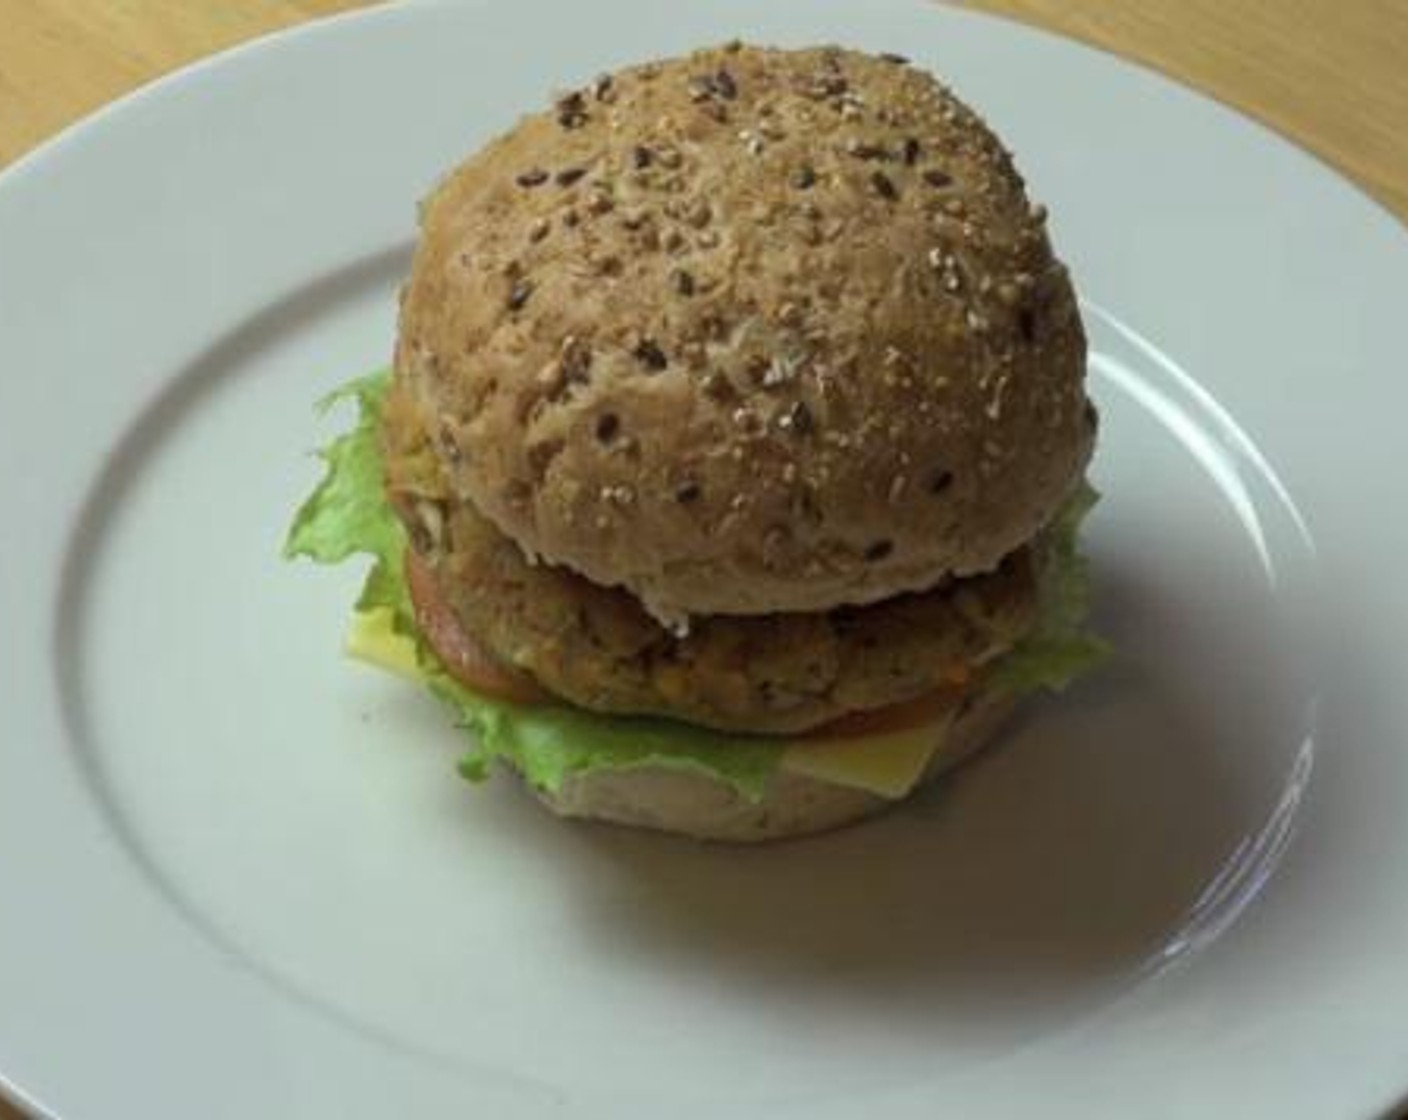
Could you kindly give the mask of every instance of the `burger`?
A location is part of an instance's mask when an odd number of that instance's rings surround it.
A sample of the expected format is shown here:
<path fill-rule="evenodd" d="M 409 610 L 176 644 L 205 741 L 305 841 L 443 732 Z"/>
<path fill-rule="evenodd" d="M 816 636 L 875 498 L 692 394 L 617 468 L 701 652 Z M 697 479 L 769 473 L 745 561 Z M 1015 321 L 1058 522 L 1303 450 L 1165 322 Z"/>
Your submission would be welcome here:
<path fill-rule="evenodd" d="M 327 475 L 296 516 L 286 552 L 332 563 L 361 552 L 374 557 L 349 640 L 351 652 L 424 682 L 473 734 L 461 770 L 476 780 L 502 762 L 555 812 L 724 840 L 755 841 L 831 829 L 896 803 L 989 740 L 1022 696 L 1064 685 L 1104 653 L 1084 627 L 1088 584 L 1075 533 L 1094 496 L 1084 480 L 1098 421 L 1084 388 L 1085 339 L 1071 282 L 1006 147 L 945 85 L 900 57 L 836 49 L 767 50 L 733 43 L 604 75 L 527 117 L 446 175 L 421 206 L 419 243 L 401 299 L 393 368 L 333 394 L 358 404 L 357 425 L 324 451 Z"/>

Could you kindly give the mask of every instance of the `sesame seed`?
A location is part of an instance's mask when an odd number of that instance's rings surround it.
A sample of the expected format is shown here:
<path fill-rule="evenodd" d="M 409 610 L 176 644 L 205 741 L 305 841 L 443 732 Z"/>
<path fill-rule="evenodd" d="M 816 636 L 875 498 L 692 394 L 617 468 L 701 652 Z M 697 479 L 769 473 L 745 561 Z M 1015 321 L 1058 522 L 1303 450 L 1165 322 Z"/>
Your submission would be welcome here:
<path fill-rule="evenodd" d="M 550 222 L 545 218 L 539 218 L 530 228 L 528 234 L 530 241 L 537 242 L 546 237 L 550 230 Z"/>
<path fill-rule="evenodd" d="M 653 160 L 653 154 L 649 147 L 642 145 L 635 145 L 632 150 L 632 164 L 637 169 L 643 169 L 649 166 Z"/>
<path fill-rule="evenodd" d="M 907 165 L 912 165 L 916 163 L 921 153 L 921 146 L 919 140 L 914 137 L 908 137 L 903 141 L 902 152 L 902 156 L 903 162 Z"/>
<path fill-rule="evenodd" d="M 608 443 L 612 441 L 620 431 L 619 417 L 614 413 L 607 412 L 598 417 L 595 427 L 596 438 L 601 442 Z"/>
<path fill-rule="evenodd" d="M 529 188 L 534 187 L 546 182 L 549 176 L 547 171 L 541 168 L 532 168 L 517 175 L 515 181 L 520 187 Z"/>
<path fill-rule="evenodd" d="M 808 165 L 804 165 L 794 171 L 790 177 L 790 183 L 794 188 L 805 190 L 810 188 L 816 183 L 817 177 L 815 171 Z"/>
<path fill-rule="evenodd" d="M 889 540 L 881 540 L 873 543 L 865 550 L 864 557 L 867 562 L 875 562 L 885 559 L 893 552 L 893 543 Z"/>
<path fill-rule="evenodd" d="M 951 471 L 940 467 L 930 477 L 928 484 L 928 492 L 932 495 L 939 495 L 949 488 L 953 481 L 953 475 Z"/>
<path fill-rule="evenodd" d="M 595 79 L 593 90 L 596 101 L 607 102 L 614 100 L 613 76 L 604 72 Z"/>
<path fill-rule="evenodd" d="M 534 289 L 533 284 L 527 280 L 520 279 L 514 283 L 510 290 L 507 300 L 507 308 L 511 311 L 520 310 L 526 303 L 532 294 Z"/>
<path fill-rule="evenodd" d="M 717 401 L 724 401 L 733 395 L 733 387 L 726 377 L 717 371 L 712 371 L 705 376 L 701 386 L 706 396 Z"/>
<path fill-rule="evenodd" d="M 562 344 L 560 364 L 562 376 L 569 382 L 585 383 L 590 379 L 589 374 L 592 358 L 591 350 L 572 336 L 568 336 Z"/>
<path fill-rule="evenodd" d="M 889 52 L 882 52 L 879 56 L 880 59 L 894 65 L 904 66 L 909 64 L 910 60 L 905 56 L 897 53 Z"/>
<path fill-rule="evenodd" d="M 584 177 L 587 173 L 585 168 L 579 167 L 569 167 L 558 172 L 555 177 L 555 181 L 559 186 L 566 187 L 575 183 Z"/>
<path fill-rule="evenodd" d="M 643 337 L 637 344 L 632 351 L 633 356 L 648 369 L 654 371 L 664 370 L 668 364 L 668 359 L 665 353 L 653 339 Z"/>
<path fill-rule="evenodd" d="M 673 275 L 673 281 L 675 289 L 680 295 L 687 296 L 693 295 L 695 291 L 695 281 L 691 273 L 682 269 L 676 271 Z"/>
<path fill-rule="evenodd" d="M 891 201 L 898 200 L 898 191 L 892 180 L 882 172 L 876 170 L 870 177 L 870 182 L 877 194 L 886 199 Z"/>
<path fill-rule="evenodd" d="M 890 154 L 884 146 L 875 143 L 852 139 L 846 143 L 846 151 L 853 157 L 864 160 L 886 160 L 890 158 Z"/>
<path fill-rule="evenodd" d="M 585 124 L 588 116 L 585 101 L 580 91 L 574 91 L 561 97 L 556 101 L 557 119 L 560 126 L 569 130 L 578 128 Z"/>
<path fill-rule="evenodd" d="M 761 385 L 765 388 L 774 388 L 784 384 L 791 380 L 793 376 L 793 370 L 781 361 L 775 359 L 766 365 L 761 378 Z"/>
<path fill-rule="evenodd" d="M 703 493 L 699 483 L 693 480 L 687 480 L 679 485 L 675 491 L 675 499 L 681 504 L 690 504 L 698 500 Z"/>
<path fill-rule="evenodd" d="M 952 176 L 939 168 L 928 168 L 922 174 L 922 179 L 931 186 L 941 188 L 951 185 L 953 181 Z"/>
<path fill-rule="evenodd" d="M 459 464 L 463 458 L 463 454 L 457 442 L 453 431 L 447 427 L 443 427 L 440 432 L 440 441 L 441 447 L 447 459 L 453 464 Z"/>
<path fill-rule="evenodd" d="M 814 419 L 810 410 L 805 401 L 797 400 L 778 420 L 778 425 L 782 430 L 791 432 L 796 435 L 801 436 L 807 435 L 814 430 Z"/>
<path fill-rule="evenodd" d="M 1019 333 L 1024 342 L 1031 343 L 1035 341 L 1036 335 L 1036 316 L 1032 307 L 1024 306 L 1019 310 L 1017 318 Z"/>
<path fill-rule="evenodd" d="M 729 71 L 721 67 L 714 76 L 713 81 L 715 90 L 726 100 L 735 100 L 738 94 L 737 84 Z"/>

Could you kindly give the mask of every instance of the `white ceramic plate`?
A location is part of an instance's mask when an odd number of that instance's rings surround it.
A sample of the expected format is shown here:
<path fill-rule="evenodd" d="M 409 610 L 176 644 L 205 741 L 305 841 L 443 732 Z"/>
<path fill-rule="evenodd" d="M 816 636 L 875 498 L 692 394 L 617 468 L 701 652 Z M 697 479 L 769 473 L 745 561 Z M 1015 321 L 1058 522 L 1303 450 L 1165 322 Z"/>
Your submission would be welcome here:
<path fill-rule="evenodd" d="M 0 1064 L 12 1094 L 60 1117 L 652 1117 L 1373 1116 L 1408 1086 L 1408 779 L 1401 415 L 1408 239 L 1391 219 L 1304 154 L 1205 99 L 1102 55 L 1003 23 L 903 2 L 519 2 L 377 10 L 270 39 L 180 74 L 105 111 L 0 177 Z M 764 851 L 731 851 L 554 822 L 505 781 L 472 790 L 452 774 L 458 741 L 429 699 L 338 656 L 356 574 L 280 562 L 282 528 L 318 470 L 306 453 L 332 430 L 310 407 L 331 385 L 386 361 L 418 195 L 456 158 L 557 88 L 614 64 L 735 35 L 790 44 L 826 40 L 904 52 L 947 73 L 1011 141 L 1087 298 L 1104 435 L 1095 475 L 1108 497 L 1091 525 L 1103 627 L 1121 650 L 1111 670 L 1032 717 L 938 794 L 866 828 Z"/>

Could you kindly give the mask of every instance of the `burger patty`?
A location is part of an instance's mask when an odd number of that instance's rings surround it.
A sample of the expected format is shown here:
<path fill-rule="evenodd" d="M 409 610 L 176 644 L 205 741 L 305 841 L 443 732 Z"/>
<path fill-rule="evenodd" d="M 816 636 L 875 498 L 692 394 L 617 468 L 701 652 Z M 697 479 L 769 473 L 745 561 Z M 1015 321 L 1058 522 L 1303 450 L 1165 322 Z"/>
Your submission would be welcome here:
<path fill-rule="evenodd" d="M 530 563 L 518 546 L 469 505 L 422 502 L 401 512 L 410 529 L 415 560 L 435 583 L 438 597 L 470 635 L 505 665 L 527 673 L 550 692 L 584 708 L 603 712 L 659 715 L 718 729 L 758 733 L 797 733 L 846 715 L 911 699 L 941 686 L 971 682 L 983 665 L 1018 642 L 1035 619 L 1040 548 L 1028 546 L 1008 556 L 994 572 L 950 582 L 934 590 L 826 612 L 696 617 L 688 633 L 677 634 L 657 623 L 627 591 L 596 585 L 566 568 Z"/>

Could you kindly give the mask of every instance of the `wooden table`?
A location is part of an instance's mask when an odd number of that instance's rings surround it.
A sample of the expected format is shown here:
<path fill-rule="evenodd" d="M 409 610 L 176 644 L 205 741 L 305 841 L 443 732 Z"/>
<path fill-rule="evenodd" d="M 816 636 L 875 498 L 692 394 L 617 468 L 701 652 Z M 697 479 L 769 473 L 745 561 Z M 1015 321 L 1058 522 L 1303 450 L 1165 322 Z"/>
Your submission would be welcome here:
<path fill-rule="evenodd" d="M 1408 222 L 1408 4 L 1393 0 L 970 0 L 969 5 L 1051 27 L 1151 64 L 1267 122 L 1326 158 Z M 221 4 L 165 0 L 0 0 L 0 167 L 69 123 L 128 90 L 177 66 L 260 33 L 356 6 L 351 0 L 231 0 Z M 0 1102 L 0 1120 L 16 1120 L 16 1115 Z"/>
<path fill-rule="evenodd" d="M 1153 65 L 1269 123 L 1340 168 L 1397 213 L 1408 220 L 1408 5 L 1400 0 L 967 0 L 968 5 L 1054 28 Z M 232 0 L 220 4 L 161 0 L 0 0 L 0 166 L 101 104 L 170 69 L 260 33 L 356 6 L 355 0 Z"/>

